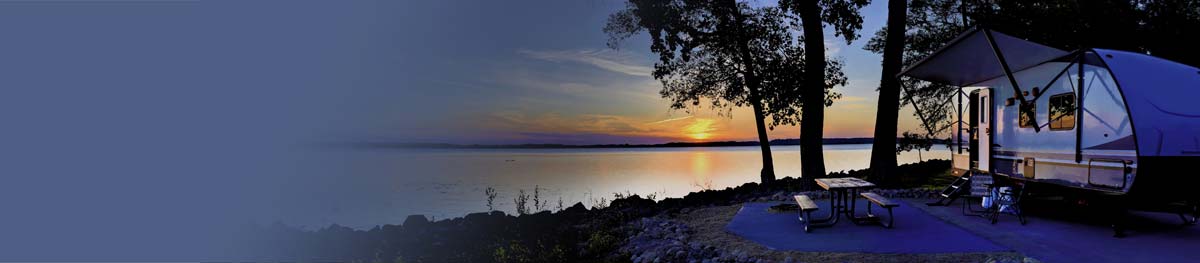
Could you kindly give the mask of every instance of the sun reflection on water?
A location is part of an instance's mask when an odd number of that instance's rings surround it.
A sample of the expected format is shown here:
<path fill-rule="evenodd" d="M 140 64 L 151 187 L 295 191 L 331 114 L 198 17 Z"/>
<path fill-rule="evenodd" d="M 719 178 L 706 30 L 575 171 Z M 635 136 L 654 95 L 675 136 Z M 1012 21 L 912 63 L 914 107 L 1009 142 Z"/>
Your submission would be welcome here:
<path fill-rule="evenodd" d="M 691 173 L 694 185 L 701 188 L 711 188 L 712 183 L 711 172 L 712 169 L 711 164 L 712 160 L 709 152 L 703 151 L 691 152 L 689 158 L 691 166 Z"/>

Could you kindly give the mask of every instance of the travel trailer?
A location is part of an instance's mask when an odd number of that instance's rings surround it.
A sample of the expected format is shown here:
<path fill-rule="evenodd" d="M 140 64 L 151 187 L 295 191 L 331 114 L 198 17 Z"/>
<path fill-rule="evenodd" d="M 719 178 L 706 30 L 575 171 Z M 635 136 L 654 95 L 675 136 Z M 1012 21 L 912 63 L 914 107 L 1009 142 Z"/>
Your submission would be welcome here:
<path fill-rule="evenodd" d="M 1062 50 L 986 29 L 973 29 L 961 35 L 935 53 L 903 70 L 899 75 L 946 85 L 958 91 L 956 124 L 951 152 L 954 174 L 990 174 L 1002 179 L 1059 186 L 1063 189 L 1114 197 L 1131 208 L 1140 204 L 1160 205 L 1181 203 L 1190 208 L 1193 220 L 1200 189 L 1200 175 L 1195 172 L 1200 165 L 1200 69 L 1141 53 L 1101 49 Z"/>

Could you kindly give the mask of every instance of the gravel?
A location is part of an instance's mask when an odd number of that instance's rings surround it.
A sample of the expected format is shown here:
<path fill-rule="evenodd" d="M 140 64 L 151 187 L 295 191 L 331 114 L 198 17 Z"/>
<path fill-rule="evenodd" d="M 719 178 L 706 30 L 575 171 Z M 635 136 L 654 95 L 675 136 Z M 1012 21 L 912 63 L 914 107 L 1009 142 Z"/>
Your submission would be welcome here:
<path fill-rule="evenodd" d="M 874 261 L 897 262 L 1026 262 L 1033 260 L 1012 252 L 990 253 L 908 254 L 831 253 L 827 252 L 782 251 L 772 250 L 724 231 L 724 227 L 736 212 L 740 205 L 680 209 L 677 213 L 666 213 L 633 221 L 626 226 L 629 237 L 619 250 L 630 257 L 631 261 L 636 263 L 651 262 L 802 262 L 825 261 L 850 262 Z M 871 191 L 890 198 L 923 198 L 936 197 L 939 191 L 926 189 L 878 189 Z M 793 195 L 804 194 L 816 199 L 828 198 L 828 191 L 790 192 L 782 191 L 771 195 L 748 199 L 741 202 L 768 201 L 791 201 Z"/>

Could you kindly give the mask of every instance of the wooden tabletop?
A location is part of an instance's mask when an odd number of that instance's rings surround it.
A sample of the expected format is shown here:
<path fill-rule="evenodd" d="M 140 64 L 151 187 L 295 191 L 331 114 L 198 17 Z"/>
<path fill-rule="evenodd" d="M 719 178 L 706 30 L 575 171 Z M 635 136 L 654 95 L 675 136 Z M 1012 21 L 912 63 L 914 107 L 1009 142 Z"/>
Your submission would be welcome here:
<path fill-rule="evenodd" d="M 850 177 L 843 177 L 839 178 L 819 178 L 814 180 L 818 185 L 827 190 L 840 189 L 865 188 L 870 188 L 876 186 L 874 184 L 861 179 Z"/>

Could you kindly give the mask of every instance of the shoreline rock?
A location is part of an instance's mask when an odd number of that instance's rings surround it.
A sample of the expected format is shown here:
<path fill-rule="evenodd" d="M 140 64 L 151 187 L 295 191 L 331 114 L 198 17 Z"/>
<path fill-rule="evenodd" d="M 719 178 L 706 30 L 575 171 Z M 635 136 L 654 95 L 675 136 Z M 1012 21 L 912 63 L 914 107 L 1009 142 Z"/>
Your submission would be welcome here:
<path fill-rule="evenodd" d="M 566 261 L 701 262 L 758 262 L 744 251 L 726 249 L 717 244 L 708 245 L 688 242 L 695 233 L 686 224 L 671 217 L 706 207 L 725 206 L 742 203 L 771 201 L 788 202 L 796 194 L 805 194 L 817 199 L 828 198 L 828 193 L 805 178 L 781 178 L 770 184 L 747 183 L 737 187 L 694 192 L 680 198 L 668 198 L 656 201 L 633 195 L 611 201 L 607 206 L 588 208 L 580 202 L 556 212 L 546 211 L 522 215 L 509 215 L 499 211 L 470 214 L 462 217 L 430 221 L 423 215 L 413 215 L 406 218 L 402 225 L 383 225 L 365 231 L 333 226 L 313 232 L 277 225 L 263 228 L 264 234 L 276 237 L 265 239 L 282 249 L 277 259 L 295 261 L 448 261 L 452 262 L 505 261 L 559 262 Z M 919 174 L 911 179 L 922 180 L 943 174 L 949 169 L 949 161 L 936 160 L 900 166 L 897 174 Z M 872 191 L 888 197 L 907 198 L 937 196 L 938 190 L 910 188 L 906 189 L 876 189 Z M 831 177 L 865 177 L 869 170 L 830 173 Z"/>

